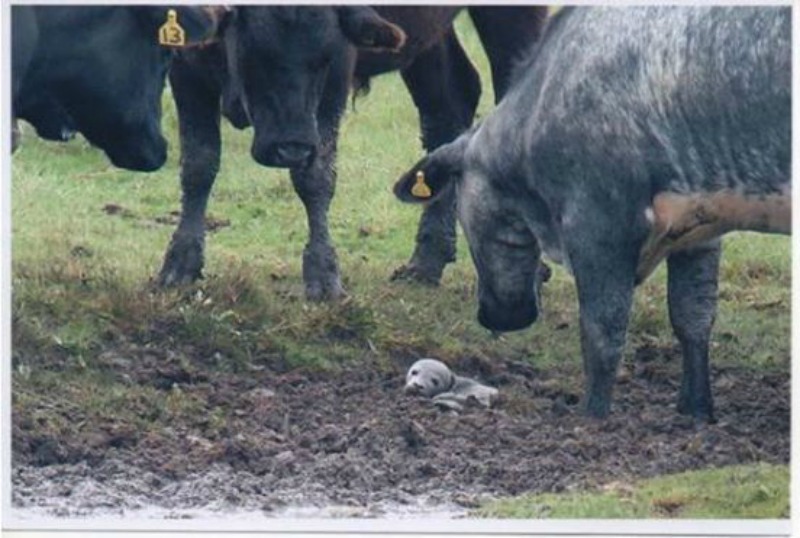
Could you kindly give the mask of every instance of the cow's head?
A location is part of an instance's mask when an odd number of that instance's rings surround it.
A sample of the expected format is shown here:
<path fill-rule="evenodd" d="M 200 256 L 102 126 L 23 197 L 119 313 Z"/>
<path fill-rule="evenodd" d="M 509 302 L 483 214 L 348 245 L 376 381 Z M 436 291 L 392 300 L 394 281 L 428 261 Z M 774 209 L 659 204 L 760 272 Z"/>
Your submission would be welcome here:
<path fill-rule="evenodd" d="M 26 108 L 27 112 L 26 120 L 34 126 L 39 137 L 49 140 L 63 142 L 73 138 L 77 130 L 74 120 L 70 116 L 68 112 L 64 109 L 59 100 L 48 92 L 42 91 L 37 93 L 35 100 L 31 95 L 31 104 Z"/>
<path fill-rule="evenodd" d="M 396 50 L 404 43 L 405 35 L 400 28 L 380 18 L 373 9 L 362 6 L 267 6 L 233 8 L 222 26 L 222 37 L 224 41 L 232 87 L 255 131 L 251 151 L 253 158 L 262 165 L 278 167 L 306 167 L 314 162 L 320 140 L 319 129 L 333 129 L 341 111 L 334 95 L 344 104 L 355 55 L 354 46 Z M 324 96 L 334 102 L 322 102 Z"/>
<path fill-rule="evenodd" d="M 495 331 L 510 331 L 525 328 L 538 318 L 538 294 L 541 283 L 549 278 L 549 268 L 540 262 L 540 246 L 519 209 L 519 193 L 507 192 L 497 181 L 493 181 L 493 171 L 487 170 L 480 159 L 480 149 L 473 144 L 474 130 L 466 133 L 453 142 L 440 147 L 420 161 L 395 184 L 394 191 L 399 200 L 410 203 L 426 203 L 434 200 L 446 190 L 454 187 L 456 191 L 459 220 L 464 230 L 479 279 L 479 305 L 478 320 L 484 326 Z"/>
<path fill-rule="evenodd" d="M 13 106 L 16 116 L 31 121 L 37 129 L 47 133 L 57 133 L 59 124 L 79 130 L 93 145 L 102 148 L 115 166 L 148 172 L 158 168 L 166 161 L 166 142 L 160 130 L 161 100 L 166 74 L 173 52 L 172 48 L 159 43 L 159 30 L 167 22 L 169 10 L 174 10 L 175 19 L 182 29 L 185 46 L 200 42 L 214 33 L 216 19 L 210 10 L 187 6 L 171 7 L 163 6 L 35 6 L 38 36 L 33 57 L 24 74 L 20 92 Z M 41 93 L 47 93 L 47 99 L 41 99 Z"/>

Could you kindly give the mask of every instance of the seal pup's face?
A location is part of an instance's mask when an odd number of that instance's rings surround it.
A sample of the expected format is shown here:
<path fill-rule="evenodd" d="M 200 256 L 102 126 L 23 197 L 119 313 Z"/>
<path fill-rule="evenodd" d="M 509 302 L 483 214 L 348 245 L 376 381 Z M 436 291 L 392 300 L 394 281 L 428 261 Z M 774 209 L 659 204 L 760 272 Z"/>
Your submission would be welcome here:
<path fill-rule="evenodd" d="M 453 386 L 455 379 L 454 375 L 445 364 L 440 361 L 433 359 L 421 359 L 414 363 L 409 370 L 406 377 L 405 392 L 411 394 L 419 394 L 429 398 L 448 390 Z"/>

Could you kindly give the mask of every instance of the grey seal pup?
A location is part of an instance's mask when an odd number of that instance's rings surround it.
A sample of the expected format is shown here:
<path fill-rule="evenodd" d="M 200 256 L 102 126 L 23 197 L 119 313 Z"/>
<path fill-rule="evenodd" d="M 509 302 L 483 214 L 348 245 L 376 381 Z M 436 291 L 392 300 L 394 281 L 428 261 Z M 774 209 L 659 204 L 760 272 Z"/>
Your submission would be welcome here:
<path fill-rule="evenodd" d="M 416 394 L 431 398 L 434 404 L 447 409 L 460 410 L 465 406 L 468 400 L 472 398 L 485 407 L 489 408 L 498 395 L 498 389 L 484 385 L 472 379 L 456 375 L 442 362 L 435 359 L 425 358 L 417 361 L 411 366 L 406 376 L 405 390 L 406 394 Z"/>

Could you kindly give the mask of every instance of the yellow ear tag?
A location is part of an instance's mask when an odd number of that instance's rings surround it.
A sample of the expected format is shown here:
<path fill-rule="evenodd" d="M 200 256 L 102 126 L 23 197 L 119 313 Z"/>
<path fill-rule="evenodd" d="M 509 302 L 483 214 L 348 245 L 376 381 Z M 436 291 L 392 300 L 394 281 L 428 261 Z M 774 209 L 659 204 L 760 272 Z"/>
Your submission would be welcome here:
<path fill-rule="evenodd" d="M 412 195 L 418 198 L 429 198 L 432 196 L 432 192 L 429 186 L 425 183 L 425 179 L 424 172 L 420 170 L 416 174 L 416 180 L 411 190 Z"/>
<path fill-rule="evenodd" d="M 165 46 L 176 47 L 181 47 L 185 45 L 185 31 L 179 24 L 177 20 L 177 12 L 173 9 L 169 9 L 167 12 L 167 21 L 160 27 L 158 35 L 160 44 Z"/>

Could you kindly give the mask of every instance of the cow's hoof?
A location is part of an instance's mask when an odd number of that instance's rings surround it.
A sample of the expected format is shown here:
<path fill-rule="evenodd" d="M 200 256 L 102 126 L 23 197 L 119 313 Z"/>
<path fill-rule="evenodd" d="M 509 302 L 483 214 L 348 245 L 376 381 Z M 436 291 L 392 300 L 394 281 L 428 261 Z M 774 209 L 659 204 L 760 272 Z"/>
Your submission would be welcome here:
<path fill-rule="evenodd" d="M 584 415 L 589 418 L 599 420 L 604 420 L 610 415 L 610 400 L 604 400 L 597 398 L 593 398 L 589 397 L 582 405 Z"/>
<path fill-rule="evenodd" d="M 203 258 L 203 251 L 202 240 L 178 241 L 173 241 L 165 255 L 164 262 L 156 282 L 159 287 L 166 288 L 190 284 L 202 278 Z"/>
<path fill-rule="evenodd" d="M 162 268 L 156 281 L 157 287 L 164 288 L 176 287 L 190 284 L 198 280 L 203 278 L 201 272 L 197 272 L 192 274 L 183 274 L 178 271 L 169 270 Z"/>
<path fill-rule="evenodd" d="M 706 424 L 715 424 L 717 421 L 710 406 L 694 406 L 688 401 L 681 399 L 677 406 L 677 410 L 680 414 L 692 417 L 697 423 Z"/>
<path fill-rule="evenodd" d="M 306 296 L 308 300 L 317 302 L 335 300 L 346 296 L 341 282 L 336 253 L 332 246 L 323 243 L 307 244 L 304 250 L 303 257 L 303 280 L 305 284 Z"/>
<path fill-rule="evenodd" d="M 430 286 L 438 286 L 442 275 L 443 269 L 433 269 L 420 266 L 413 263 L 409 263 L 402 266 L 394 271 L 390 278 L 391 281 L 409 281 Z"/>
<path fill-rule="evenodd" d="M 312 282 L 306 284 L 306 297 L 309 301 L 318 302 L 334 301 L 345 298 L 348 296 L 341 283 L 338 277 L 327 282 Z"/>

